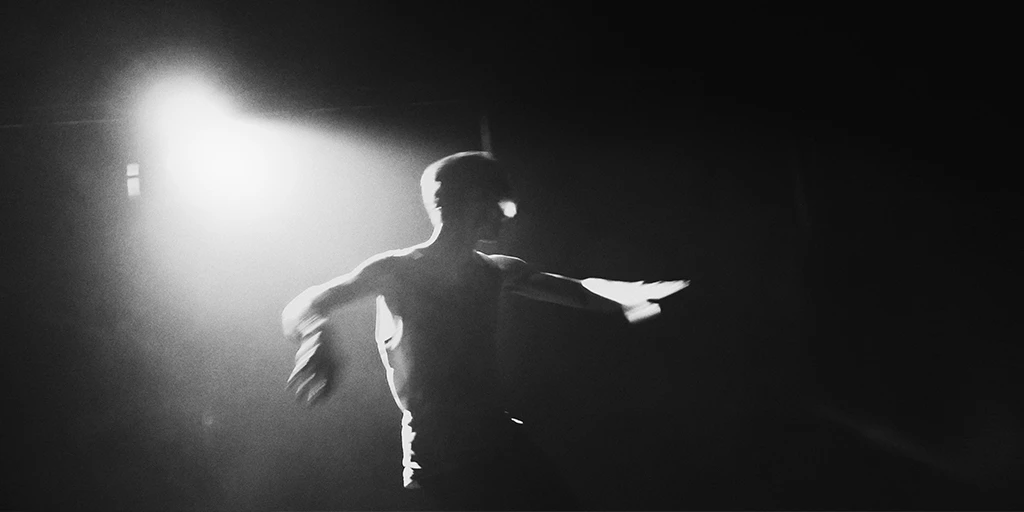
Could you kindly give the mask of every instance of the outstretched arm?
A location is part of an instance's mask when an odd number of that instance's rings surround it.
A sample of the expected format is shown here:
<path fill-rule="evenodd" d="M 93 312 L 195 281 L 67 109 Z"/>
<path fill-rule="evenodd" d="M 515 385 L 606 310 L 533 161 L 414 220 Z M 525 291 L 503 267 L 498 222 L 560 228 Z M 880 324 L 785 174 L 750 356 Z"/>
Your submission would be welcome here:
<path fill-rule="evenodd" d="M 658 302 L 690 285 L 688 281 L 682 280 L 650 282 L 628 282 L 608 280 L 597 278 L 588 278 L 579 282 L 590 292 L 612 301 L 621 306 L 623 313 L 631 324 L 652 318 L 660 314 L 661 308 Z"/>
<path fill-rule="evenodd" d="M 538 271 L 520 259 L 508 256 L 492 255 L 491 259 L 501 267 L 506 279 L 506 284 L 513 293 L 533 299 L 589 310 L 623 313 L 629 322 L 634 323 L 652 318 L 660 313 L 660 307 L 656 302 L 675 293 L 689 285 L 689 281 L 626 282 L 592 278 L 579 280 L 555 274 Z"/>

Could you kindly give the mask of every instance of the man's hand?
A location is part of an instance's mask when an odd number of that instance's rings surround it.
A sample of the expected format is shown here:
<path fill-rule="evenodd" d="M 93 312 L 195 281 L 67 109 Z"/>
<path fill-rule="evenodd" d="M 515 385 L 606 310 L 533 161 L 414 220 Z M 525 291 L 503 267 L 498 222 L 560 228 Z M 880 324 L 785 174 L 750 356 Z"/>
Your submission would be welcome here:
<path fill-rule="evenodd" d="M 337 362 L 329 349 L 329 341 L 324 336 L 324 327 L 328 318 L 313 312 L 312 301 L 320 291 L 317 287 L 312 287 L 301 294 L 289 303 L 282 312 L 281 320 L 283 333 L 287 339 L 299 345 L 295 358 L 295 366 L 287 381 L 288 388 L 292 388 L 298 400 L 309 407 L 329 395 L 333 388 Z"/>
<path fill-rule="evenodd" d="M 318 331 L 303 339 L 295 356 L 295 366 L 288 379 L 288 388 L 293 388 L 297 400 L 308 406 L 312 406 L 330 395 L 333 390 L 338 369 L 338 361 L 330 349 L 329 340 L 323 339 L 323 332 Z"/>
<path fill-rule="evenodd" d="M 319 287 L 311 287 L 292 300 L 283 310 L 281 316 L 281 325 L 284 336 L 295 343 L 300 343 L 314 333 L 319 331 L 326 321 L 326 317 L 317 313 L 313 310 L 312 303 L 321 291 Z"/>
<path fill-rule="evenodd" d="M 636 323 L 653 318 L 660 314 L 661 309 L 657 302 L 681 290 L 689 285 L 689 281 L 629 282 L 614 281 L 595 278 L 581 280 L 582 285 L 591 292 L 620 304 L 624 314 L 630 323 Z"/>

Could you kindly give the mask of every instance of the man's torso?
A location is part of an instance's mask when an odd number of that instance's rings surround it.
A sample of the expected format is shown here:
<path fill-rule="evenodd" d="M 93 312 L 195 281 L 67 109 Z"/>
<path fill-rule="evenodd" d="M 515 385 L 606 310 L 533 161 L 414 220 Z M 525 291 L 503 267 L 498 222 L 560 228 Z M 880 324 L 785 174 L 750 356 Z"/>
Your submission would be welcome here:
<path fill-rule="evenodd" d="M 413 468 L 420 475 L 455 467 L 483 454 L 507 437 L 508 420 L 504 414 L 504 393 L 497 363 L 496 335 L 500 297 L 504 281 L 502 269 L 486 255 L 480 254 L 457 267 L 413 248 L 392 256 L 390 278 L 378 301 L 378 328 L 393 314 L 392 332 L 378 332 L 379 348 L 394 398 L 403 410 L 403 439 L 408 486 Z"/>

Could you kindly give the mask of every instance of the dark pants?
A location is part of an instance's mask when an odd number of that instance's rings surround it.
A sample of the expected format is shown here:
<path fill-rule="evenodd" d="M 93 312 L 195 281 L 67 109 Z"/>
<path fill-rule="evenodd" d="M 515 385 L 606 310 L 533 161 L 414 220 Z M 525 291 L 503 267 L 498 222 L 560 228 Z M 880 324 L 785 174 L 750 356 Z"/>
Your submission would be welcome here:
<path fill-rule="evenodd" d="M 517 428 L 517 433 L 508 445 L 496 448 L 491 454 L 477 462 L 461 466 L 457 469 L 417 479 L 422 490 L 439 510 L 579 510 L 578 505 L 572 493 L 553 465 L 536 445 L 531 442 L 521 430 Z"/>

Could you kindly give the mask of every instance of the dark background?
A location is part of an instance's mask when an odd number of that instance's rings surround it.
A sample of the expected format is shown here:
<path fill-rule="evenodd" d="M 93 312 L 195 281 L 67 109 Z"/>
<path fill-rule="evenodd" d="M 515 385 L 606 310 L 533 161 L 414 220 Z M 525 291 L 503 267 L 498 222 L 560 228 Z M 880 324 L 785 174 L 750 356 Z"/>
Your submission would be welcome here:
<path fill-rule="evenodd" d="M 1002 509 L 1024 507 L 1021 494 L 1020 348 L 1010 330 L 1010 226 L 1016 225 L 1006 110 L 1012 64 L 1006 13 L 856 11 L 824 16 L 698 12 L 649 6 L 511 4 L 474 9 L 277 2 L 204 6 L 167 2 L 115 7 L 45 3 L 28 8 L 5 7 L 0 88 L 3 309 L 3 508 L 250 509 L 420 509 L 430 505 L 400 487 L 398 410 L 392 404 L 372 342 L 372 310 L 365 303 L 342 315 L 354 368 L 345 390 L 318 412 L 293 406 L 280 384 L 291 367 L 291 349 L 277 336 L 276 315 L 292 294 L 381 250 L 423 240 L 430 232 L 415 200 L 416 176 L 434 157 L 479 146 L 479 118 L 487 113 L 495 153 L 512 168 L 520 197 L 520 216 L 498 249 L 564 275 L 628 280 L 689 278 L 693 285 L 664 306 L 664 316 L 644 324 L 510 298 L 502 332 L 502 358 L 516 409 L 589 509 Z M 367 139 L 420 141 L 404 161 L 401 145 L 385 146 L 401 163 L 378 194 L 380 209 L 353 215 L 399 233 L 361 245 L 351 231 L 311 232 L 265 240 L 283 255 L 308 243 L 323 249 L 319 270 L 303 269 L 302 257 L 254 260 L 266 268 L 233 281 L 214 270 L 209 284 L 274 281 L 277 287 L 250 289 L 250 309 L 221 308 L 161 270 L 141 219 L 159 215 L 123 196 L 123 163 L 133 158 L 131 110 L 140 83 L 165 63 L 213 62 L 222 85 L 252 116 L 290 116 L 325 127 L 358 126 Z M 261 247 L 242 246 L 238 258 L 255 258 Z"/>

